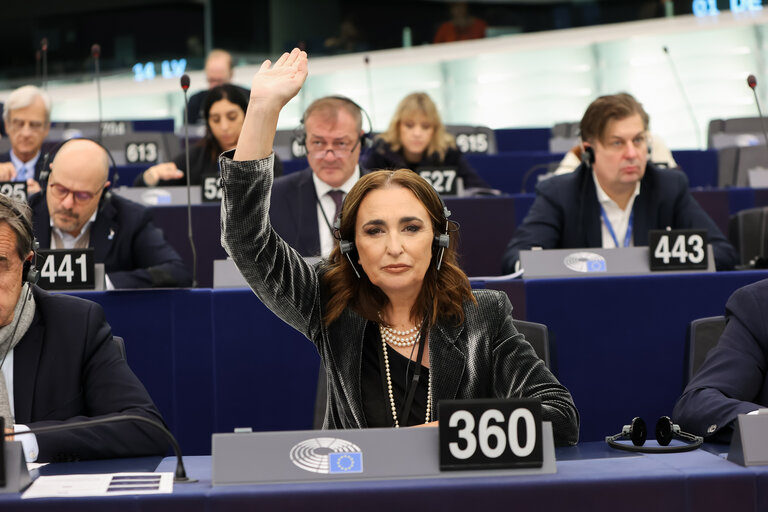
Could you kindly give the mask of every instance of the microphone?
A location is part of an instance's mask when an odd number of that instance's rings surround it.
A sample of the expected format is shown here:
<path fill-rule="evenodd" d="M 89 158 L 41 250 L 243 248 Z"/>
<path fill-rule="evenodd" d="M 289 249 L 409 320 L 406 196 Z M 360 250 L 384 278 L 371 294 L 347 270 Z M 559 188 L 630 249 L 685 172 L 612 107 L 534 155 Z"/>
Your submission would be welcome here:
<path fill-rule="evenodd" d="M 91 47 L 91 54 L 94 59 L 95 75 L 95 79 L 97 87 L 98 109 L 98 143 L 102 142 L 103 127 L 102 106 L 102 99 L 100 83 L 100 67 L 99 62 L 101 49 L 99 44 L 93 44 Z"/>
<path fill-rule="evenodd" d="M 3 438 L 10 436 L 27 434 L 28 433 L 36 435 L 52 432 L 64 431 L 117 422 L 130 421 L 145 423 L 161 431 L 168 440 L 173 449 L 177 459 L 174 482 L 181 483 L 191 483 L 197 481 L 187 477 L 183 462 L 180 448 L 175 438 L 160 422 L 138 415 L 119 415 L 85 421 L 81 421 L 41 427 L 18 433 L 10 432 L 4 434 Z"/>
<path fill-rule="evenodd" d="M 747 84 L 751 89 L 753 93 L 761 122 L 762 129 L 765 139 L 765 143 L 768 147 L 768 131 L 766 127 L 765 117 L 763 116 L 758 96 L 756 91 L 757 81 L 754 75 L 750 74 L 747 78 Z"/>
<path fill-rule="evenodd" d="M 695 115 L 693 107 L 687 94 L 683 83 L 678 73 L 671 55 L 667 46 L 663 46 L 662 49 L 666 56 L 676 82 L 678 88 L 684 100 L 693 125 L 698 147 L 703 147 L 701 139 L 701 133 L 698 122 Z"/>
<path fill-rule="evenodd" d="M 187 94 L 190 84 L 190 77 L 186 74 L 182 74 L 180 81 L 181 87 L 184 93 L 184 100 L 185 104 L 184 113 L 185 153 L 186 163 L 187 210 L 188 224 L 188 237 L 192 254 L 192 287 L 197 288 L 197 257 L 192 228 L 191 195 L 190 168 L 189 141 L 188 126 L 189 126 L 188 117 L 188 98 Z"/>
<path fill-rule="evenodd" d="M 43 88 L 47 90 L 47 58 L 48 42 L 47 38 L 43 38 L 41 41 L 42 65 L 42 84 Z"/>

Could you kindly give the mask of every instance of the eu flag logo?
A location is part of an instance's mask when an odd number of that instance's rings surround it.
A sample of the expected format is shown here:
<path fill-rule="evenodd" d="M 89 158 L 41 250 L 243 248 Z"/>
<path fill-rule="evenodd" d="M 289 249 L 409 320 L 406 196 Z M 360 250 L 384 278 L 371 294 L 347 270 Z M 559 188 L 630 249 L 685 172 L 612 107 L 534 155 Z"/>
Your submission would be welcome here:
<path fill-rule="evenodd" d="M 328 454 L 329 458 L 329 473 L 363 473 L 362 452 L 338 452 Z"/>
<path fill-rule="evenodd" d="M 606 262 L 603 260 L 595 260 L 591 261 L 587 261 L 587 272 L 606 272 Z"/>

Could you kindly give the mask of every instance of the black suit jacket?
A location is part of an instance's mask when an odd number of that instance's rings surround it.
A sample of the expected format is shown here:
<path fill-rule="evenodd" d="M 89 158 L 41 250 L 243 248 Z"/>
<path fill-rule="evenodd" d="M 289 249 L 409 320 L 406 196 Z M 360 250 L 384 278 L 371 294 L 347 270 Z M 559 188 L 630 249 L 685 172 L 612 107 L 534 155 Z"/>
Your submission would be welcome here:
<path fill-rule="evenodd" d="M 122 414 L 140 415 L 164 424 L 161 416 L 144 387 L 122 358 L 112 341 L 112 334 L 101 307 L 93 302 L 61 294 L 50 294 L 33 286 L 36 309 L 32 324 L 14 349 L 14 408 L 16 423 L 35 428 Z M 168 443 L 160 431 L 148 425 L 121 422 L 107 425 L 37 435 L 40 462 L 103 458 L 162 455 L 167 452 Z"/>
<path fill-rule="evenodd" d="M 105 271 L 116 288 L 182 287 L 191 285 L 191 273 L 177 252 L 167 241 L 161 229 L 154 225 L 150 211 L 143 206 L 114 194 L 109 194 L 103 198 L 95 221 L 91 229 L 89 246 L 94 248 L 94 262 L 105 264 Z M 49 213 L 44 194 L 35 194 L 28 199 L 33 212 L 33 222 L 35 235 L 42 249 L 50 249 L 51 230 Z"/>
<path fill-rule="evenodd" d="M 536 246 L 546 249 L 602 247 L 602 230 L 599 203 L 591 171 L 582 164 L 572 173 L 553 177 L 539 183 L 536 189 L 536 198 L 528 214 L 508 245 L 503 261 L 503 273 L 512 272 L 519 257 L 519 251 Z M 648 230 L 665 228 L 682 229 L 687 228 L 706 229 L 713 249 L 717 270 L 733 269 L 738 262 L 737 252 L 724 236 L 717 226 L 690 194 L 686 174 L 675 170 L 659 170 L 649 163 L 641 183 L 640 194 L 636 197 L 633 208 L 633 241 L 635 246 L 648 246 Z"/>
<path fill-rule="evenodd" d="M 726 305 L 726 327 L 717 344 L 709 353 L 700 369 L 687 385 L 673 412 L 673 419 L 684 431 L 704 436 L 715 436 L 726 440 L 732 433 L 732 423 L 738 416 L 768 406 L 768 324 L 765 319 L 768 308 L 768 280 L 762 280 L 739 289 L 730 297 Z"/>
<path fill-rule="evenodd" d="M 304 257 L 320 256 L 320 242 L 318 229 L 317 204 L 317 194 L 312 177 L 314 173 L 310 167 L 301 171 L 282 176 L 274 181 L 271 193 L 270 218 L 273 227 L 280 237 Z M 362 176 L 368 172 L 361 168 L 360 172 Z M 328 212 L 330 216 L 334 212 Z"/>
<path fill-rule="evenodd" d="M 40 174 L 43 167 L 43 163 L 45 159 L 45 153 L 42 151 L 35 165 L 34 179 L 40 182 Z M 5 162 L 11 162 L 10 154 L 10 150 L 9 152 L 0 153 L 0 163 Z"/>

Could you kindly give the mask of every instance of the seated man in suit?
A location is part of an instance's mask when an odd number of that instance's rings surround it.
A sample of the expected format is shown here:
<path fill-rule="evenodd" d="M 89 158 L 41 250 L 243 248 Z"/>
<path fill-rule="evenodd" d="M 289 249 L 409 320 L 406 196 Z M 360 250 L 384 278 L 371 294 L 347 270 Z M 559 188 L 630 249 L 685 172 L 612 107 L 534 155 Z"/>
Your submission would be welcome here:
<path fill-rule="evenodd" d="M 29 208 L 20 201 L 0 195 L 0 416 L 4 417 L 7 431 L 16 433 L 15 438 L 22 442 L 27 461 L 43 462 L 103 458 L 163 455 L 167 449 L 167 442 L 161 431 L 149 425 L 127 421 L 65 431 L 36 434 L 21 434 L 31 429 L 120 415 L 140 415 L 164 425 L 162 418 L 142 384 L 132 372 L 112 341 L 112 334 L 101 307 L 92 302 L 62 294 L 49 294 L 33 284 L 35 280 L 33 237 Z"/>
<path fill-rule="evenodd" d="M 0 181 L 26 181 L 28 194 L 32 194 L 40 191 L 39 179 L 44 159 L 41 153 L 42 145 L 50 130 L 51 101 L 47 93 L 30 84 L 14 90 L 7 98 L 3 111 L 3 118 L 8 136 L 11 144 L 11 151 L 0 154 Z"/>
<path fill-rule="evenodd" d="M 188 123 L 193 124 L 202 123 L 206 121 L 207 116 L 203 110 L 208 91 L 218 86 L 231 83 L 234 73 L 234 62 L 231 54 L 225 50 L 221 49 L 213 49 L 209 54 L 206 59 L 204 71 L 209 89 L 195 93 L 189 99 L 187 110 L 188 114 Z M 245 98 L 250 98 L 250 91 L 242 87 L 235 85 L 243 94 Z"/>
<path fill-rule="evenodd" d="M 33 212 L 34 229 L 41 248 L 65 249 L 93 247 L 95 263 L 104 263 L 108 288 L 182 287 L 191 285 L 191 274 L 179 255 L 166 240 L 163 233 L 152 221 L 150 212 L 143 206 L 108 192 L 108 155 L 105 149 L 94 141 L 83 139 L 73 139 L 62 145 L 53 160 L 45 192 L 30 197 L 29 202 Z"/>
<path fill-rule="evenodd" d="M 344 197 L 362 174 L 358 162 L 366 135 L 362 128 L 362 113 L 359 106 L 348 98 L 330 96 L 318 99 L 309 106 L 302 117 L 309 168 L 275 179 L 271 195 L 270 216 L 273 227 L 280 236 L 303 256 L 328 256 L 335 243 L 333 236 L 333 225 L 338 215 Z"/>
<path fill-rule="evenodd" d="M 722 441 L 730 440 L 738 414 L 756 413 L 757 410 L 768 407 L 768 324 L 764 321 L 768 307 L 768 280 L 763 280 L 743 287 L 732 294 L 726 305 L 726 327 L 717 344 L 708 354 L 700 369 L 690 380 L 673 411 L 673 419 L 684 431 Z"/>
<path fill-rule="evenodd" d="M 536 247 L 546 249 L 599 247 L 606 248 L 648 245 L 648 231 L 652 229 L 706 229 L 713 248 L 717 270 L 732 269 L 738 262 L 737 253 L 712 220 L 690 194 L 686 175 L 678 171 L 658 169 L 648 161 L 648 116 L 639 102 L 628 93 L 600 97 L 592 102 L 581 120 L 580 127 L 584 147 L 582 164 L 572 173 L 553 177 L 538 183 L 534 202 L 528 214 L 508 245 L 503 261 L 504 274 L 519 268 L 519 251 Z"/>

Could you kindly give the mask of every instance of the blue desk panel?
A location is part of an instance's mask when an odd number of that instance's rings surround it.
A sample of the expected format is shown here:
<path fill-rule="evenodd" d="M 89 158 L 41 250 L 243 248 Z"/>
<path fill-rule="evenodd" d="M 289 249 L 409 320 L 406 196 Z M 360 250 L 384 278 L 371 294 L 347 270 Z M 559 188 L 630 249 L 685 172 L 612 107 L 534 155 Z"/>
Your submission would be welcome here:
<path fill-rule="evenodd" d="M 723 314 L 726 301 L 733 291 L 745 285 L 768 277 L 767 271 L 701 274 L 656 274 L 644 276 L 524 280 L 525 320 L 543 323 L 549 327 L 553 346 L 550 355 L 557 377 L 571 392 L 581 416 L 581 441 L 595 441 L 619 431 L 637 415 L 653 426 L 660 416 L 669 415 L 683 388 L 686 363 L 686 339 L 688 325 L 692 319 Z M 485 288 L 505 289 L 509 284 L 487 282 Z M 515 286 L 510 300 L 520 301 L 519 285 Z"/>
<path fill-rule="evenodd" d="M 765 510 L 767 467 L 743 468 L 704 450 L 678 454 L 619 456 L 616 451 L 609 453 L 603 442 L 576 447 L 556 449 L 557 473 L 549 475 L 470 477 L 263 485 L 211 486 L 211 457 L 185 457 L 186 472 L 199 482 L 188 484 L 174 484 L 173 494 L 21 500 L 18 494 L 0 495 L 0 508 L 5 511 L 131 511 L 258 511 L 309 510 L 326 511 L 357 510 L 390 512 L 394 510 L 435 510 L 465 512 L 469 510 L 574 511 L 604 512 L 618 510 L 625 512 L 719 512 L 735 510 L 746 512 Z M 80 462 L 81 472 L 91 472 L 92 465 L 102 471 L 119 471 L 125 468 L 124 461 Z M 49 474 L 78 472 L 69 465 L 52 465 L 45 470 Z M 158 466 L 158 471 L 172 471 L 176 461 L 166 459 Z M 269 464 L 255 456 L 254 464 Z"/>

